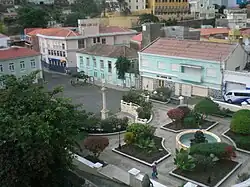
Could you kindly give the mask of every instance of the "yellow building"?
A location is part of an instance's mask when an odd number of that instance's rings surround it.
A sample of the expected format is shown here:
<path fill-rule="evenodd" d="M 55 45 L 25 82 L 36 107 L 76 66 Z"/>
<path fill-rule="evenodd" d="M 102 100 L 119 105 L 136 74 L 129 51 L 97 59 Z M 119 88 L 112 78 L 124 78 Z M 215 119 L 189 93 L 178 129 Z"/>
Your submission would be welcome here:
<path fill-rule="evenodd" d="M 180 15 L 181 15 L 185 14 L 189 12 L 189 5 L 188 0 L 147 0 L 146 8 L 150 8 L 152 11 L 154 15 L 175 14 Z"/>

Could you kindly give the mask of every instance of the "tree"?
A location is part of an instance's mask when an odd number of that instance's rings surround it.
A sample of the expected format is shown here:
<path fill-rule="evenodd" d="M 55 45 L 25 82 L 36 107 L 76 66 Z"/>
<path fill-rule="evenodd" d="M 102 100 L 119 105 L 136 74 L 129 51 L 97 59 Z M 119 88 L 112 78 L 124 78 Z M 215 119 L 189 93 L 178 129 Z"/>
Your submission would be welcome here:
<path fill-rule="evenodd" d="M 196 112 L 202 114 L 201 116 L 201 120 L 202 120 L 209 115 L 215 114 L 220 110 L 218 104 L 217 104 L 214 102 L 209 98 L 205 98 L 200 101 L 200 102 L 195 105 L 194 110 Z"/>
<path fill-rule="evenodd" d="M 167 113 L 168 117 L 173 121 L 178 121 L 182 120 L 184 116 L 184 111 L 183 113 L 182 109 L 178 108 L 176 108 L 169 110 Z"/>
<path fill-rule="evenodd" d="M 97 136 L 90 136 L 86 138 L 83 143 L 85 148 L 89 150 L 89 151 L 93 153 L 94 157 L 98 158 L 100 155 L 109 144 L 109 139 L 107 137 Z"/>
<path fill-rule="evenodd" d="M 128 7 L 128 3 L 124 0 L 117 0 L 119 6 L 120 12 L 126 16 L 127 15 L 131 13 L 129 8 Z"/>
<path fill-rule="evenodd" d="M 115 64 L 117 70 L 118 78 L 118 79 L 122 79 L 123 80 L 123 84 L 125 80 L 125 75 L 128 71 L 129 72 L 130 67 L 131 65 L 131 61 L 129 60 L 125 57 L 120 56 L 117 60 Z"/>
<path fill-rule="evenodd" d="M 100 15 L 100 9 L 99 9 L 97 4 L 96 1 L 90 0 L 76 0 L 74 4 L 72 6 L 72 10 L 74 13 L 78 13 L 82 17 L 94 17 Z"/>
<path fill-rule="evenodd" d="M 79 117 L 83 112 L 76 106 L 71 104 L 68 99 L 57 96 L 63 89 L 57 88 L 51 91 L 47 91 L 44 87 L 38 84 L 34 84 L 37 72 L 30 74 L 21 78 L 17 78 L 12 75 L 5 75 L 1 76 L 1 80 L 4 84 L 4 88 L 0 90 L 0 166 L 1 170 L 0 175 L 0 186 L 9 187 L 17 186 L 20 187 L 45 187 L 57 187 L 62 186 L 63 176 L 64 171 L 73 168 L 72 161 L 75 150 L 75 138 L 79 133 Z"/>
<path fill-rule="evenodd" d="M 63 26 L 68 27 L 77 27 L 78 25 L 78 19 L 83 19 L 87 18 L 82 14 L 84 13 L 75 12 L 73 13 L 72 13 L 66 16 L 66 17 L 63 23 Z"/>
<path fill-rule="evenodd" d="M 17 20 L 20 25 L 24 28 L 31 28 L 40 27 L 44 28 L 47 27 L 48 23 L 48 22 L 50 19 L 47 12 L 43 9 L 38 7 L 28 6 L 24 6 L 26 7 L 19 8 L 17 14 L 18 12 L 18 15 Z"/>
<path fill-rule="evenodd" d="M 246 135 L 250 135 L 250 110 L 246 109 L 242 110 L 240 110 L 235 113 L 232 118 L 230 126 L 230 130 L 235 133 Z"/>
<path fill-rule="evenodd" d="M 155 23 L 159 22 L 159 18 L 156 16 L 152 14 L 143 14 L 139 16 L 139 23 L 142 24 L 147 22 L 151 22 Z"/>

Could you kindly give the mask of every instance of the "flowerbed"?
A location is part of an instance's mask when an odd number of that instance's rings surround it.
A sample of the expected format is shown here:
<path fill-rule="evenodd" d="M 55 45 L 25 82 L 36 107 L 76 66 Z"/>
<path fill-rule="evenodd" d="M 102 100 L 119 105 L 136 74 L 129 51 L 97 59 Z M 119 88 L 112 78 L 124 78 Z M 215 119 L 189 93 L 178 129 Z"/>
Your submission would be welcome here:
<path fill-rule="evenodd" d="M 169 154 L 169 152 L 165 150 L 162 146 L 161 141 L 162 143 L 162 138 L 154 136 L 153 139 L 154 140 L 156 149 L 155 150 L 149 151 L 146 149 L 138 146 L 134 144 L 126 144 L 122 146 L 121 145 L 121 149 L 117 148 L 114 149 L 128 155 L 146 162 L 150 164 L 153 164 L 154 161 L 156 161 Z"/>
<path fill-rule="evenodd" d="M 233 161 L 229 160 L 219 160 L 218 162 L 217 160 L 213 167 L 209 168 L 205 171 L 204 170 L 202 165 L 196 165 L 196 168 L 192 171 L 184 171 L 180 169 L 176 169 L 171 173 L 177 174 L 181 176 L 185 177 L 191 180 L 204 184 L 208 186 L 214 186 L 218 183 L 228 174 L 238 165 L 238 162 Z M 210 180 L 210 184 L 209 182 Z"/>
<path fill-rule="evenodd" d="M 244 135 L 235 133 L 229 130 L 229 131 L 225 133 L 225 135 L 232 139 L 235 143 L 237 147 L 237 148 L 242 149 L 248 151 L 250 151 L 250 136 L 248 135 Z"/>
<path fill-rule="evenodd" d="M 161 87 L 162 88 L 158 88 L 150 94 L 150 99 L 162 102 L 169 102 L 170 100 L 171 92 L 172 92 L 169 88 Z"/>

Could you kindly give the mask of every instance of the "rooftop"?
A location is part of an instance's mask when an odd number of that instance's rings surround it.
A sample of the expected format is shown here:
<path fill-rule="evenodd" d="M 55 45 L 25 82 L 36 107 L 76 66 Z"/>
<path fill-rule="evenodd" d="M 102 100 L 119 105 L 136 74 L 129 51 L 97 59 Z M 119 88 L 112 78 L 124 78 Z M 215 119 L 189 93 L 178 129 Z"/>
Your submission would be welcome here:
<path fill-rule="evenodd" d="M 138 42 L 142 42 L 142 33 L 141 33 L 137 35 L 136 35 L 131 38 L 132 41 Z"/>
<path fill-rule="evenodd" d="M 8 48 L 0 49 L 0 60 L 5 60 L 21 58 L 28 57 L 36 56 L 40 55 L 40 53 L 35 51 L 28 48 L 18 47 L 10 47 L 12 48 Z"/>
<path fill-rule="evenodd" d="M 228 33 L 230 29 L 228 28 L 204 28 L 200 29 L 200 34 L 201 36 L 205 36 L 219 34 L 228 34 Z"/>
<path fill-rule="evenodd" d="M 137 51 L 134 49 L 130 48 L 126 46 L 111 45 L 97 44 L 93 46 L 79 51 L 79 53 L 87 54 L 91 55 L 100 56 L 106 57 L 117 58 L 121 56 L 127 57 L 128 59 L 131 58 L 137 58 L 138 56 Z"/>
<path fill-rule="evenodd" d="M 156 40 L 148 46 L 141 50 L 142 53 L 147 53 L 157 55 L 186 58 L 205 60 L 212 61 L 218 61 L 225 60 L 232 52 L 235 48 L 236 48 L 237 44 L 233 44 L 219 43 L 205 41 L 185 40 L 181 40 L 166 38 L 159 38 Z"/>
<path fill-rule="evenodd" d="M 5 35 L 0 33 L 0 38 L 7 38 L 9 37 Z"/>

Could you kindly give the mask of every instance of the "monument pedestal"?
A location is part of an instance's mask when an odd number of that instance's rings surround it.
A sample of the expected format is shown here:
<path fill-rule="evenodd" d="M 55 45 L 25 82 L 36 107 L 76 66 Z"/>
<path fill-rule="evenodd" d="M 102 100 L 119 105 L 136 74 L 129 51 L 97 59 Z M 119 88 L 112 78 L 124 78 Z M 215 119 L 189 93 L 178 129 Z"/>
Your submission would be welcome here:
<path fill-rule="evenodd" d="M 103 119 L 103 120 L 108 118 L 108 116 L 109 110 L 105 109 L 102 109 L 101 112 L 101 119 Z"/>

